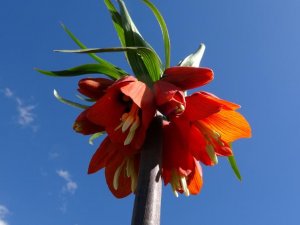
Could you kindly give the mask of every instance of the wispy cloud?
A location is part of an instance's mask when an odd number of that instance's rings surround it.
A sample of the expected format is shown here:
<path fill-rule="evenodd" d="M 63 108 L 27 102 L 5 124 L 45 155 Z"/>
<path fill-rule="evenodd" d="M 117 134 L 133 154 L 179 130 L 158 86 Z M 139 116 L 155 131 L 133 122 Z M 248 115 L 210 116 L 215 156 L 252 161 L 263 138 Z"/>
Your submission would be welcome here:
<path fill-rule="evenodd" d="M 73 194 L 74 194 L 78 187 L 77 183 L 72 180 L 71 177 L 70 173 L 66 170 L 58 170 L 57 172 L 58 176 L 59 176 L 64 179 L 66 183 L 65 184 L 62 189 L 63 192 L 67 192 Z"/>
<path fill-rule="evenodd" d="M 16 122 L 21 126 L 23 127 L 30 126 L 35 132 L 37 128 L 37 127 L 38 126 L 34 125 L 33 126 L 36 116 L 33 111 L 37 107 L 34 105 L 30 104 L 26 104 L 23 99 L 22 99 L 15 94 L 10 88 L 5 88 L 1 90 L 1 91 L 5 97 L 12 99 L 16 104 L 16 109 L 18 114 Z"/>
<path fill-rule="evenodd" d="M 6 220 L 7 215 L 10 213 L 6 206 L 2 205 L 0 205 L 0 225 L 9 225 L 7 221 Z"/>
<path fill-rule="evenodd" d="M 18 123 L 23 126 L 26 126 L 32 124 L 34 122 L 35 116 L 33 112 L 32 112 L 35 108 L 35 106 L 33 105 L 25 105 L 21 99 L 17 98 L 15 99 L 17 103 L 18 119 Z"/>
<path fill-rule="evenodd" d="M 61 203 L 61 207 L 60 205 L 59 209 L 62 213 L 66 213 L 67 211 L 68 199 L 66 194 L 68 193 L 70 194 L 74 194 L 78 187 L 77 183 L 73 181 L 70 174 L 67 170 L 64 170 L 60 169 L 62 170 L 57 170 L 56 172 L 58 176 L 64 179 L 65 183 L 62 188 L 60 197 L 62 202 Z"/>
<path fill-rule="evenodd" d="M 13 92 L 10 90 L 12 89 L 6 88 L 3 90 L 4 95 L 7 97 L 12 97 L 13 96 Z"/>

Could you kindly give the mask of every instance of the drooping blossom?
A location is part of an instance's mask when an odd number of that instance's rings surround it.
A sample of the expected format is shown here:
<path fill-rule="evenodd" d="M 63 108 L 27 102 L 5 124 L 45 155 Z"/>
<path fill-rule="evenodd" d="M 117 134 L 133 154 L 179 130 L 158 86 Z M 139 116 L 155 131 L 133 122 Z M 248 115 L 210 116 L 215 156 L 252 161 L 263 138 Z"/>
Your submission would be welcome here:
<path fill-rule="evenodd" d="M 197 92 L 189 96 L 185 97 L 184 92 L 189 89 L 204 85 L 210 81 L 213 77 L 213 73 L 210 69 L 187 67 L 175 67 L 167 70 L 165 76 L 159 81 L 154 86 L 156 101 L 159 110 L 165 115 L 169 122 L 165 125 L 164 132 L 163 164 L 162 164 L 164 184 L 170 183 L 175 194 L 179 191 L 185 193 L 186 195 L 199 193 L 202 183 L 202 174 L 196 162 L 196 160 L 201 162 L 206 165 L 215 165 L 218 161 L 217 156 L 232 156 L 232 151 L 229 144 L 240 138 L 246 138 L 251 136 L 251 130 L 250 126 L 244 117 L 235 110 L 239 108 L 239 105 L 226 101 L 206 92 Z M 192 186 L 188 186 L 191 182 Z"/>
<path fill-rule="evenodd" d="M 139 150 L 144 141 L 147 129 L 154 115 L 155 111 L 154 97 L 151 89 L 142 82 L 131 76 L 127 76 L 112 83 L 112 82 L 107 79 L 90 80 L 83 80 L 79 82 L 79 91 L 85 95 L 96 100 L 95 104 L 82 112 L 75 122 L 74 129 L 79 132 L 86 134 L 90 134 L 95 131 L 99 132 L 105 130 L 108 134 L 111 141 L 117 144 L 130 145 L 132 149 Z"/>

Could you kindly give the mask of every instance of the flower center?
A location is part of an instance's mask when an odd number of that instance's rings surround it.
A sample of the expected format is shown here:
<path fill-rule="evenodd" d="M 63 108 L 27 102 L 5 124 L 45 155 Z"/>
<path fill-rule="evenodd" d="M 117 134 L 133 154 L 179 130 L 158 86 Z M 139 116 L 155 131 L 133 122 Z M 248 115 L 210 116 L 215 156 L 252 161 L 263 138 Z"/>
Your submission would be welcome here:
<path fill-rule="evenodd" d="M 120 119 L 121 121 L 121 122 L 115 129 L 115 131 L 121 128 L 122 132 L 123 133 L 124 133 L 128 130 L 129 130 L 126 138 L 124 142 L 124 145 L 129 145 L 132 141 L 134 137 L 135 133 L 138 128 L 140 124 L 139 111 L 139 107 L 135 104 L 133 103 L 131 107 L 130 112 L 126 113 L 123 114 Z"/>

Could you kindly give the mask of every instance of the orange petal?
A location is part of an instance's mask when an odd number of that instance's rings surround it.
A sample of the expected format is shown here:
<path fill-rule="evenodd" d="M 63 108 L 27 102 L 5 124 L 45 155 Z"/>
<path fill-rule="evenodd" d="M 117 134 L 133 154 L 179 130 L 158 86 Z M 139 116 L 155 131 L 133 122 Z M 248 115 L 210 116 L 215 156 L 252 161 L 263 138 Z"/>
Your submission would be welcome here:
<path fill-rule="evenodd" d="M 192 89 L 198 87 L 202 86 L 210 82 L 213 78 L 213 72 L 212 70 L 207 68 L 189 67 L 172 67 L 165 70 L 164 73 L 162 80 L 165 81 L 169 82 L 184 90 Z"/>
<path fill-rule="evenodd" d="M 222 108 L 230 110 L 231 108 L 231 110 L 235 110 L 240 108 L 240 105 L 230 102 L 226 100 L 221 99 L 216 96 L 213 94 L 206 92 L 205 92 L 201 91 L 203 92 L 199 92 L 204 95 L 208 98 L 222 105 Z"/>
<path fill-rule="evenodd" d="M 195 169 L 193 173 L 189 176 L 188 183 L 188 187 L 190 194 L 198 194 L 201 190 L 203 183 L 202 174 L 202 170 L 200 165 L 195 159 Z"/>
<path fill-rule="evenodd" d="M 207 127 L 217 132 L 221 135 L 222 140 L 228 143 L 232 142 L 240 138 L 247 138 L 251 137 L 251 128 L 249 124 L 245 118 L 239 113 L 235 111 L 229 110 L 221 110 L 221 111 L 206 118 L 202 120 Z"/>
<path fill-rule="evenodd" d="M 142 102 L 148 101 L 151 103 L 153 100 L 153 95 L 151 90 L 147 87 L 145 83 L 138 81 L 134 81 L 136 82 L 130 82 L 120 88 L 121 92 L 131 98 L 134 103 L 140 108 L 142 108 Z"/>

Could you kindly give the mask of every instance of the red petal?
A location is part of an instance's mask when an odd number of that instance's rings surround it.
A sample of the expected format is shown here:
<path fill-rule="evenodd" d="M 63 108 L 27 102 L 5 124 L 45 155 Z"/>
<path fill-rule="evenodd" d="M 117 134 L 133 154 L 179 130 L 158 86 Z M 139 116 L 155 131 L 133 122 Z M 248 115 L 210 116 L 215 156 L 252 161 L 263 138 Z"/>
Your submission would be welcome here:
<path fill-rule="evenodd" d="M 107 137 L 106 137 L 101 144 L 94 154 L 90 162 L 88 170 L 88 174 L 94 173 L 106 166 L 110 160 L 114 157 L 117 152 L 115 146 L 113 146 L 109 138 Z"/>
<path fill-rule="evenodd" d="M 130 82 L 126 85 L 125 85 L 120 88 L 121 92 L 131 98 L 134 103 L 140 108 L 142 108 L 142 104 L 144 103 L 144 104 L 149 102 L 150 104 L 153 100 L 153 95 L 151 90 L 147 87 L 145 83 L 138 81 L 134 81 L 136 82 Z"/>
<path fill-rule="evenodd" d="M 88 135 L 93 134 L 98 132 L 102 132 L 104 129 L 103 127 L 95 124 L 90 121 L 87 117 L 87 113 L 89 109 L 88 109 L 84 111 L 78 116 L 73 125 L 73 129 L 77 132 L 81 133 L 85 135 Z"/>
<path fill-rule="evenodd" d="M 158 106 L 160 111 L 164 114 L 168 116 L 170 114 L 177 111 L 175 110 L 179 108 L 179 106 L 183 106 L 185 108 L 186 104 L 185 101 L 184 92 L 176 86 L 168 82 L 162 81 L 164 80 L 159 80 L 154 84 L 153 89 L 154 89 L 156 105 Z"/>
<path fill-rule="evenodd" d="M 189 130 L 185 128 L 183 123 L 179 125 L 179 124 L 170 123 L 168 126 L 164 126 L 163 133 L 164 137 L 163 142 L 163 152 L 162 167 L 164 179 L 165 183 L 168 183 L 170 179 L 170 171 L 174 170 L 174 169 L 181 173 L 181 175 L 188 176 L 194 168 L 194 163 L 193 156 L 189 153 L 188 148 L 188 140 L 185 133 Z"/>
<path fill-rule="evenodd" d="M 112 127 L 116 128 L 120 122 L 121 117 L 124 112 L 126 105 L 124 104 L 119 100 L 120 94 L 118 91 L 109 91 L 111 92 L 107 93 L 101 98 L 92 106 L 90 107 L 88 112 L 87 114 L 87 118 L 94 123 L 104 127 Z"/>
<path fill-rule="evenodd" d="M 210 166 L 214 165 L 214 163 L 209 156 L 206 150 L 206 142 L 205 138 L 201 132 L 196 126 L 192 125 L 190 130 L 189 141 L 189 150 L 192 155 L 198 160 L 202 162 L 204 164 Z"/>
<path fill-rule="evenodd" d="M 103 96 L 104 95 L 107 88 L 115 82 L 113 81 L 108 79 L 102 78 L 84 78 L 86 79 L 81 79 L 78 84 L 79 87 L 78 90 L 80 93 L 88 97 L 93 99 L 97 99 Z"/>
<path fill-rule="evenodd" d="M 125 159 L 120 157 L 116 158 L 114 158 L 113 162 L 108 166 L 106 167 L 105 172 L 106 181 L 110 190 L 115 197 L 119 198 L 123 198 L 127 196 L 131 193 L 131 179 L 126 176 L 125 166 L 123 166 L 120 173 L 118 185 L 118 189 L 116 190 L 113 185 L 114 176 L 116 171 Z"/>
<path fill-rule="evenodd" d="M 187 97 L 186 98 L 186 107 L 185 111 L 183 115 L 187 117 L 190 121 L 200 120 L 220 111 L 222 106 L 219 102 L 214 101 L 209 97 L 207 97 L 207 95 L 197 92 L 192 95 Z"/>
<path fill-rule="evenodd" d="M 184 90 L 192 89 L 198 87 L 202 86 L 210 82 L 213 78 L 213 72 L 212 70 L 207 68 L 187 67 L 172 67 L 165 70 L 162 80 L 165 81 L 169 82 Z"/>

